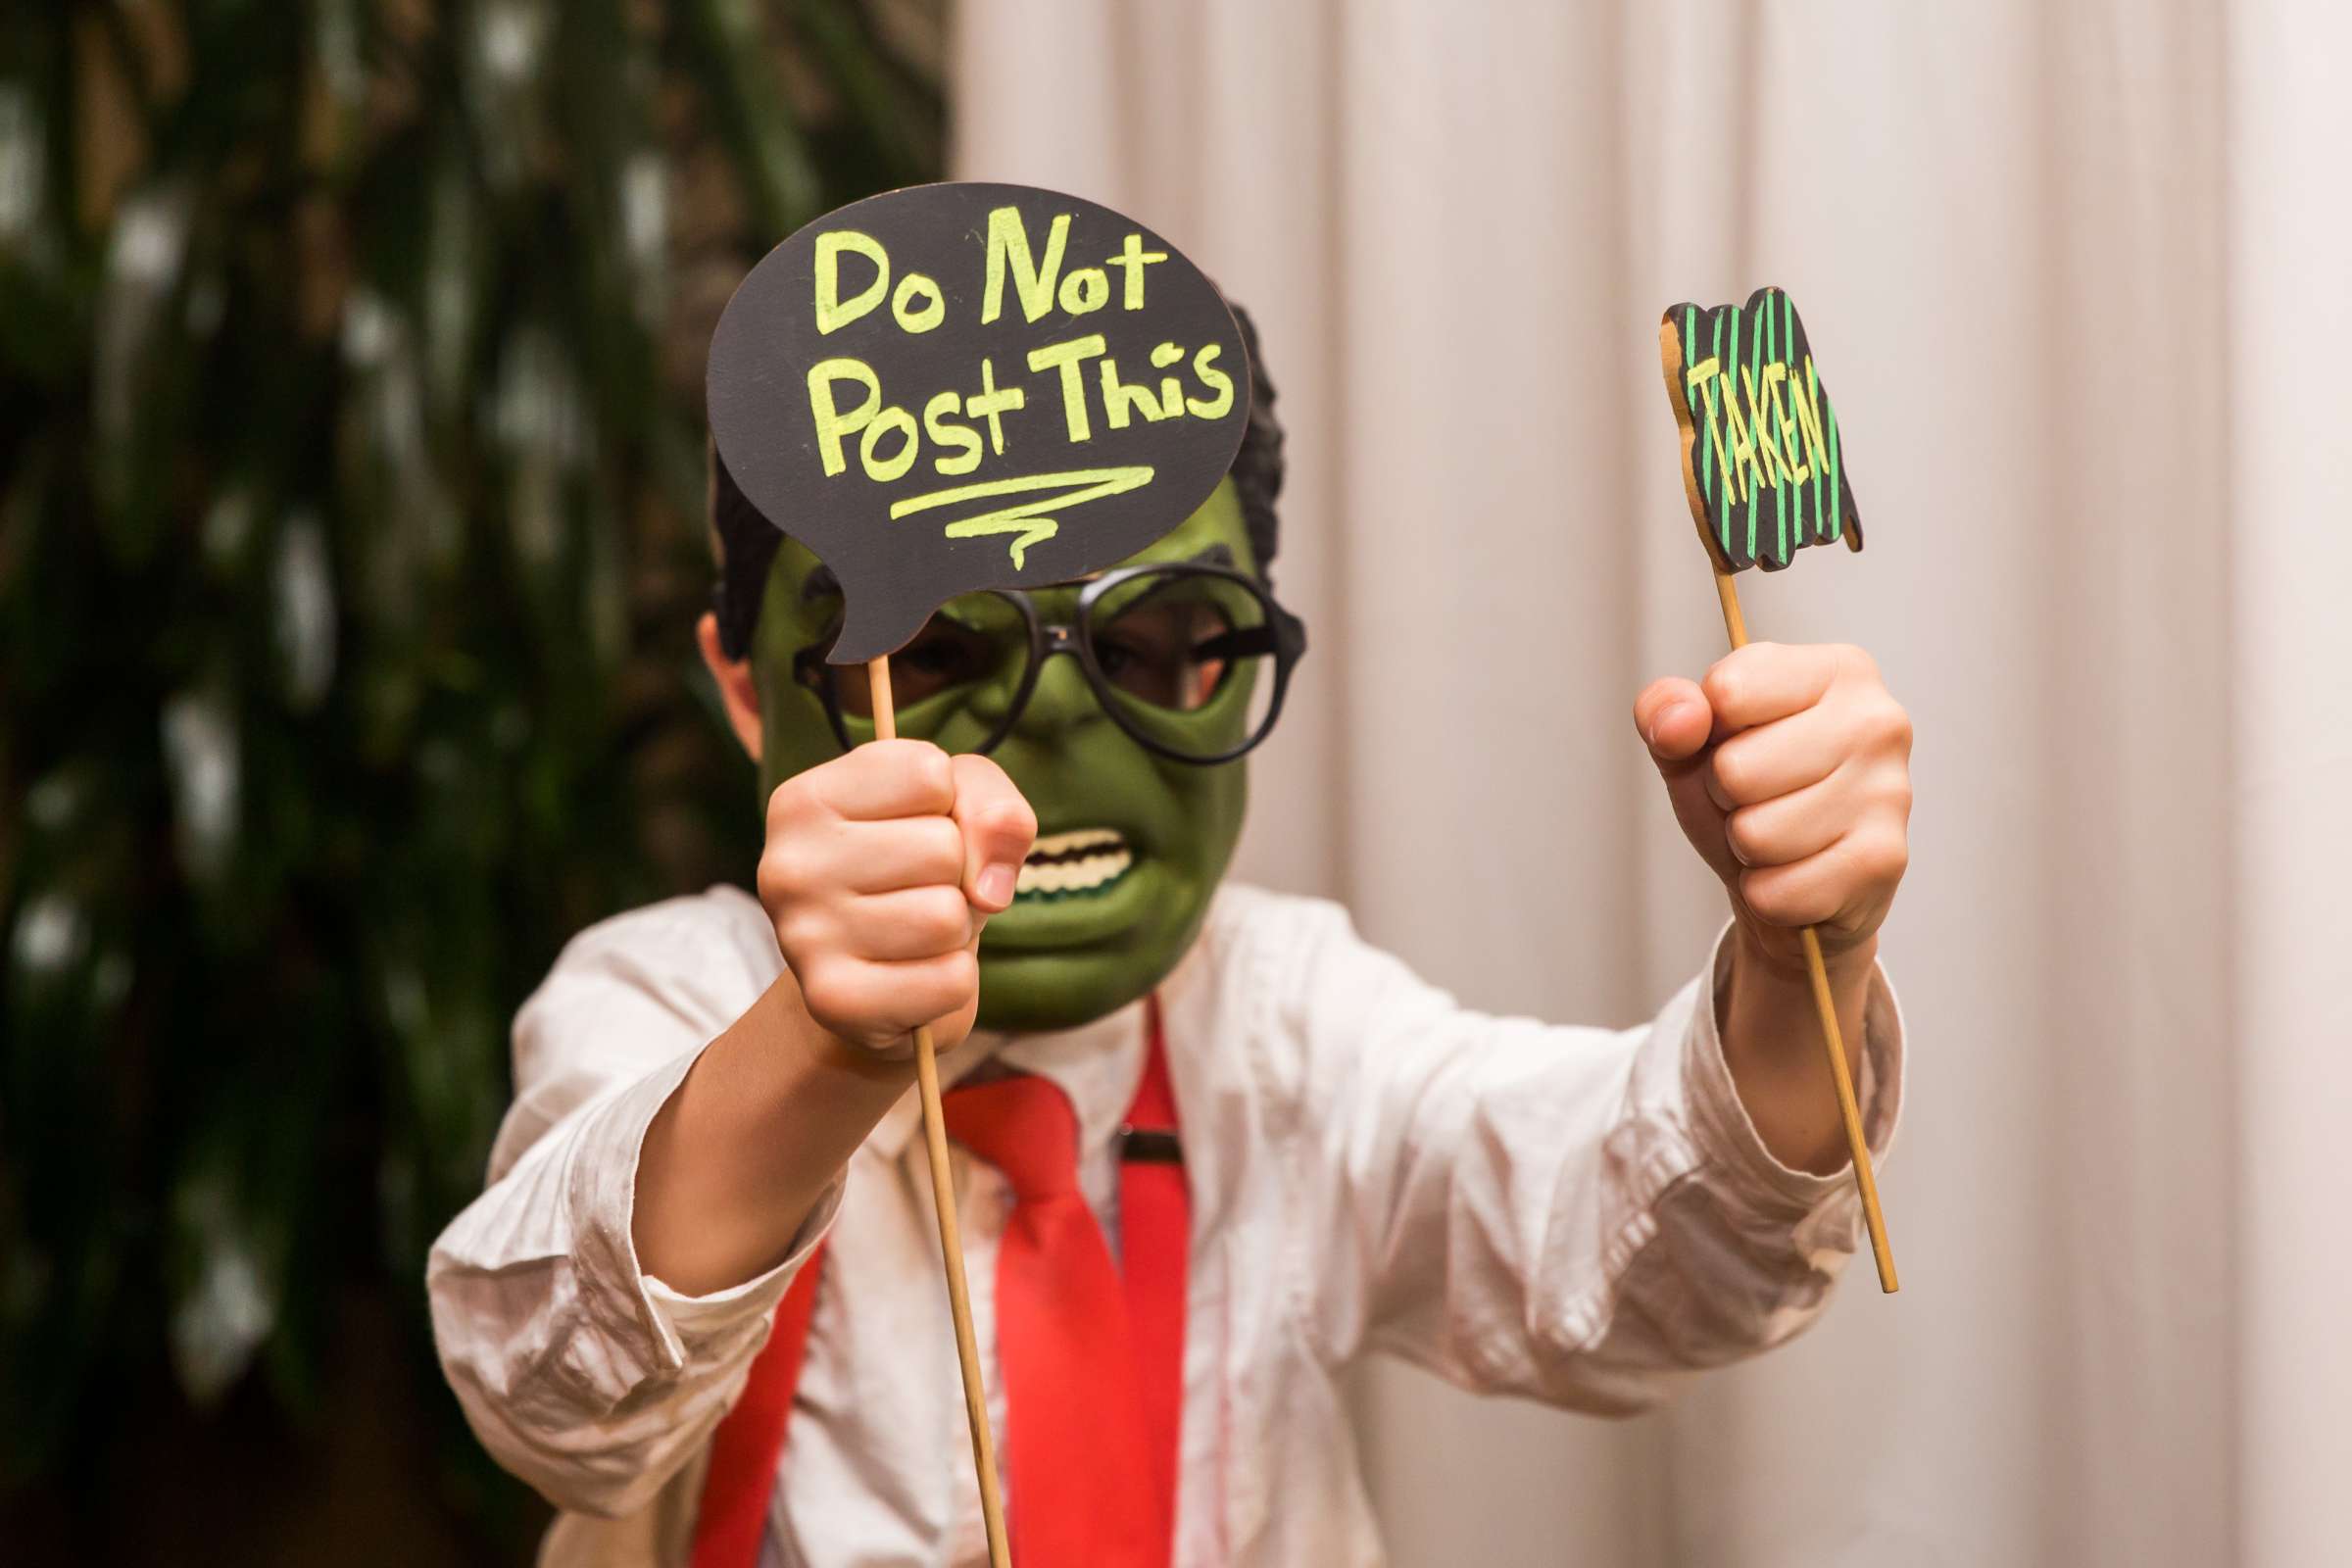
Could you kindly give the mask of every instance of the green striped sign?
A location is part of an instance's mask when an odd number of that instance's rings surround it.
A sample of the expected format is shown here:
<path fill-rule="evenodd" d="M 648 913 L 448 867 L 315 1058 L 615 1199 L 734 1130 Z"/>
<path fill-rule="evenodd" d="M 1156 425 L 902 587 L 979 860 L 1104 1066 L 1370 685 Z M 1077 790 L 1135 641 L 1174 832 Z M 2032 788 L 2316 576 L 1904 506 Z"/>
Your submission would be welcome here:
<path fill-rule="evenodd" d="M 1860 523 L 1842 457 L 1837 414 L 1815 365 L 1801 320 L 1785 291 L 1766 286 L 1740 306 L 1675 305 L 1665 313 L 1660 329 L 1663 369 L 1682 435 L 1686 487 L 1698 529 L 1719 570 L 1732 573 L 1755 564 L 1774 571 L 1788 565 L 1797 548 L 1843 539 L 1854 551 L 1863 547 Z"/>

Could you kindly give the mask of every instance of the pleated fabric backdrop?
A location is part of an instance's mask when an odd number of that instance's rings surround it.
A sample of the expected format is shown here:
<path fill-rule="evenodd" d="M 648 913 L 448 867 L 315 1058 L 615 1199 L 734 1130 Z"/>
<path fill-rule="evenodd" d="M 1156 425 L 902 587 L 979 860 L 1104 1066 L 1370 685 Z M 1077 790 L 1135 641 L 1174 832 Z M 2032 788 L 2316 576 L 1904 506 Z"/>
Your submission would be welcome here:
<path fill-rule="evenodd" d="M 1604 1022 L 1638 1019 L 1699 963 L 1721 899 L 1680 842 L 1627 712 L 1644 679 L 1715 659 L 1722 631 L 1680 490 L 1653 332 L 1662 305 L 1789 288 L 1835 387 L 1870 548 L 1744 582 L 1755 635 L 1865 645 L 1917 718 L 1915 865 L 1885 943 L 1914 1051 L 1907 1123 L 1884 1183 L 1905 1292 L 1882 1299 L 1861 1261 L 1826 1321 L 1798 1344 L 1625 1424 L 1466 1399 L 1404 1368 L 1376 1369 L 1361 1389 L 1363 1446 L 1401 1565 L 2314 1564 L 2345 1561 L 2334 1495 L 2352 1463 L 2352 1278 L 2340 1128 L 2352 1098 L 2343 784 L 2352 771 L 2344 584 L 2352 579 L 2352 383 L 2330 367 L 2352 324 L 2352 239 L 2340 164 L 2352 112 L 2328 66 L 2352 57 L 2352 23 L 2336 8 L 2152 3 L 1937 5 L 1190 0 L 966 0 L 956 24 L 958 172 L 1066 187 L 1131 211 L 1184 246 L 1259 318 L 1292 441 L 1279 590 L 1308 617 L 1315 643 L 1283 732 L 1256 760 L 1248 876 L 1346 899 L 1368 933 L 1478 1004 Z"/>

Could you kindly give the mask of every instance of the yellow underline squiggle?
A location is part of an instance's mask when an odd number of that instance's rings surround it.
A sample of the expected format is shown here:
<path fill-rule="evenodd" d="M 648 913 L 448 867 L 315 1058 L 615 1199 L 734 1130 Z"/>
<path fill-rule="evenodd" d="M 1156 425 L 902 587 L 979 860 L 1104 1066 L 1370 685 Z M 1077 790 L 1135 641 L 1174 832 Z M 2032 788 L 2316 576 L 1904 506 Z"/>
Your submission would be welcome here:
<path fill-rule="evenodd" d="M 943 534 L 950 539 L 1001 533 L 1016 534 L 1009 547 L 1013 567 L 1023 567 L 1026 548 L 1055 535 L 1058 524 L 1049 514 L 1144 487 L 1153 479 L 1155 469 L 1148 466 L 1074 470 L 999 479 L 909 497 L 892 504 L 889 514 L 893 521 L 917 513 L 990 498 L 1070 487 L 1064 494 L 1027 500 L 947 523 Z"/>

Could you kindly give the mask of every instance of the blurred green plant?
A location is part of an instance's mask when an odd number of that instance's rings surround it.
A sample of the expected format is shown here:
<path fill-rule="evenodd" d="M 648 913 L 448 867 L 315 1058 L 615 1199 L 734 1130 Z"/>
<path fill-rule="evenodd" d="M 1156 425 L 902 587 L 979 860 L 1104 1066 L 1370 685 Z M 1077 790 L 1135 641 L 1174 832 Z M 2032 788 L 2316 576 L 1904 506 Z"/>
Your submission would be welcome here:
<path fill-rule="evenodd" d="M 832 204 L 938 173 L 935 14 L 837 0 L 87 0 L 8 8 L 0 47 L 0 1489 L 83 1470 L 141 1394 L 169 1378 L 199 1412 L 257 1385 L 295 1432 L 320 1408 L 343 1295 L 354 1280 L 398 1301 L 422 1386 L 455 1421 L 429 1360 L 420 1275 L 431 1237 L 476 1191 L 508 1088 L 505 1022 L 572 931 L 647 898 L 748 872 L 758 828 L 752 776 L 698 695 L 689 629 L 707 587 L 699 368 L 715 308 L 759 250 Z"/>

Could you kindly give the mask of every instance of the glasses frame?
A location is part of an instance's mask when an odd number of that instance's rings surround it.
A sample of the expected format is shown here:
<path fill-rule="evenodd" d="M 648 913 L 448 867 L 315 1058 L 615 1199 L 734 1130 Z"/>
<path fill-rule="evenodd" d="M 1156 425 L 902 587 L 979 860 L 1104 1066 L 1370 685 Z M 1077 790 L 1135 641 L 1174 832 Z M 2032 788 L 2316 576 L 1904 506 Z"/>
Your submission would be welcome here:
<path fill-rule="evenodd" d="M 974 751 L 986 756 L 1010 736 L 1024 714 L 1048 661 L 1059 653 L 1073 656 L 1103 712 L 1133 741 L 1159 758 L 1186 765 L 1212 766 L 1234 761 L 1256 747 L 1272 732 L 1283 707 L 1294 668 L 1306 650 L 1305 623 L 1280 604 L 1259 578 L 1231 567 L 1202 562 L 1167 562 L 1126 566 L 1051 586 L 1064 588 L 1083 584 L 1072 621 L 1046 620 L 1028 592 L 1018 589 L 982 589 L 1014 605 L 1028 632 L 1029 652 L 1022 678 L 999 724 Z M 1103 672 L 1089 630 L 1092 609 L 1119 586 L 1145 575 L 1208 577 L 1234 583 L 1257 599 L 1267 612 L 1264 629 L 1273 635 L 1273 684 L 1264 717 L 1251 735 L 1233 748 L 1206 758 L 1181 752 L 1146 733 L 1125 710 L 1134 694 L 1120 692 Z M 839 694 L 837 679 L 854 674 L 848 666 L 832 665 L 824 659 L 831 637 L 798 652 L 793 661 L 794 678 L 818 696 L 835 736 L 845 753 L 855 745 Z"/>

